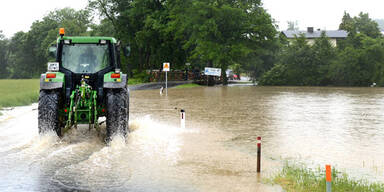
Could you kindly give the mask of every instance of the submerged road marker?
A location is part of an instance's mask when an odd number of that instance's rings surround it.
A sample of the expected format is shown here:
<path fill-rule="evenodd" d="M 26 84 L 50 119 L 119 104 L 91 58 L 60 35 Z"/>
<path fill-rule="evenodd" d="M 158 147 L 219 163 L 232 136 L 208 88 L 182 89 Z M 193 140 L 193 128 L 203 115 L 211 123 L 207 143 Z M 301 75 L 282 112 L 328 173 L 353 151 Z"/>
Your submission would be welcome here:
<path fill-rule="evenodd" d="M 181 124 L 181 128 L 185 128 L 185 110 L 183 109 L 180 110 Z"/>
<path fill-rule="evenodd" d="M 331 174 L 331 167 L 330 165 L 326 165 L 326 192 L 331 192 L 331 179 L 332 181 Z"/>
<path fill-rule="evenodd" d="M 260 173 L 261 169 L 261 137 L 257 137 L 257 172 Z"/>

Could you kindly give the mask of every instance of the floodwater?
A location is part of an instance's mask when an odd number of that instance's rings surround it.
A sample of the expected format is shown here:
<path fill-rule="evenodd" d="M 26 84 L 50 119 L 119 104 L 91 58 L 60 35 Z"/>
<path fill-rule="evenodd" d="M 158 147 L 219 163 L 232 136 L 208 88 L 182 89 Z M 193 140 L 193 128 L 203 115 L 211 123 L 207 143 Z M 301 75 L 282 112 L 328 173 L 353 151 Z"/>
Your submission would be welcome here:
<path fill-rule="evenodd" d="M 168 96 L 160 95 L 158 90 L 132 91 L 130 101 L 130 132 L 126 142 L 120 138 L 115 138 L 109 147 L 103 143 L 103 133 L 99 135 L 94 131 L 89 132 L 87 126 L 81 126 L 60 139 L 53 135 L 37 136 L 37 105 L 16 108 L 5 113 L 0 118 L 0 191 L 238 191 L 281 191 L 281 187 L 265 184 L 267 179 L 272 177 L 286 161 L 304 163 L 313 168 L 330 164 L 358 179 L 384 182 L 384 150 L 381 149 L 384 143 L 384 88 L 343 88 L 234 86 L 232 87 L 202 87 L 182 89 L 168 89 Z M 258 136 L 262 136 L 262 174 L 256 174 L 256 140 Z M 186 128 L 180 127 L 180 109 L 186 109 Z"/>

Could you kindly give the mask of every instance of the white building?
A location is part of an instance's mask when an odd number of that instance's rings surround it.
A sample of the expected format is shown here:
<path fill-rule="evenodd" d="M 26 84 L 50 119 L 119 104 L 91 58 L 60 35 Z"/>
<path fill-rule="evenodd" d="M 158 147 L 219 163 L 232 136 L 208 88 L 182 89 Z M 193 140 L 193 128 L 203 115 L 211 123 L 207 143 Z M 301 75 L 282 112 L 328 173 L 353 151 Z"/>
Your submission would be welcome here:
<path fill-rule="evenodd" d="M 282 31 L 282 32 L 287 38 L 290 41 L 297 37 L 299 37 L 303 33 L 307 40 L 309 45 L 313 45 L 315 43 L 315 39 L 321 37 L 321 33 L 324 31 L 319 30 L 314 31 L 314 29 L 313 27 L 309 27 L 308 26 L 307 31 L 298 31 L 290 30 Z M 341 39 L 345 39 L 348 35 L 348 32 L 344 30 L 326 30 L 325 33 L 328 38 L 330 38 L 330 42 L 332 46 L 336 47 L 337 45 L 337 41 Z"/>

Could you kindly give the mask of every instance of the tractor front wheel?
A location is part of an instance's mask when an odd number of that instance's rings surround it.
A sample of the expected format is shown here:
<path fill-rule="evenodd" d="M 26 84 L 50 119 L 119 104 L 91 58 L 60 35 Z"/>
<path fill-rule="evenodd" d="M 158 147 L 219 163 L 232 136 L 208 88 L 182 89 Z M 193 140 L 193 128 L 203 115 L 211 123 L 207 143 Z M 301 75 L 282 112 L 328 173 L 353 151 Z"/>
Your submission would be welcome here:
<path fill-rule="evenodd" d="M 106 109 L 107 107 L 106 116 L 106 132 L 107 130 L 106 141 L 107 143 L 111 141 L 114 136 L 120 136 L 124 138 L 126 137 L 128 129 L 129 108 L 129 104 L 128 95 L 127 89 L 123 88 L 121 89 L 111 89 L 107 90 L 106 99 Z"/>
<path fill-rule="evenodd" d="M 49 132 L 49 131 L 53 131 L 59 136 L 61 136 L 61 130 L 59 122 L 59 111 L 58 113 L 60 95 L 59 91 L 55 90 L 41 90 L 40 93 L 39 97 L 38 110 L 38 126 L 39 134 L 43 134 Z"/>

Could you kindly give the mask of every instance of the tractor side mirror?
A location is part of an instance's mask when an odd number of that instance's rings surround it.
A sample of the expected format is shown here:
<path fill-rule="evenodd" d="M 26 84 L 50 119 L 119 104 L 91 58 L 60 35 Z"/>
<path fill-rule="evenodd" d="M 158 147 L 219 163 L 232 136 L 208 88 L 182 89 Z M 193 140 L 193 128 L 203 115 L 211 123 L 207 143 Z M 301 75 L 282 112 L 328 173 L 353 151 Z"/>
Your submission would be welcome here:
<path fill-rule="evenodd" d="M 57 47 L 55 45 L 51 45 L 48 50 L 49 52 L 49 56 L 54 57 L 56 57 L 57 51 Z"/>
<path fill-rule="evenodd" d="M 127 46 L 125 46 L 123 50 L 124 56 L 127 57 L 130 55 L 131 49 L 129 45 Z"/>

